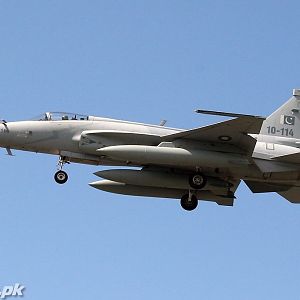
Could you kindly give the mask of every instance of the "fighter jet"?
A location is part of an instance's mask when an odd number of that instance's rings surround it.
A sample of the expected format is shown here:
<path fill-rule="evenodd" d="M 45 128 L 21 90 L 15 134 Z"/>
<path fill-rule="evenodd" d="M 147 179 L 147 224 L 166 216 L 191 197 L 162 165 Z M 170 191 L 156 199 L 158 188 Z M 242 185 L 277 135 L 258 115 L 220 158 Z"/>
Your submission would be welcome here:
<path fill-rule="evenodd" d="M 66 113 L 47 112 L 34 120 L 12 122 L 0 121 L 0 146 L 6 149 L 8 155 L 12 155 L 12 149 L 57 155 L 59 168 L 54 177 L 57 184 L 64 184 L 68 179 L 68 175 L 63 169 L 64 165 L 71 162 L 119 167 L 96 172 L 95 175 L 104 179 L 90 183 L 93 188 L 109 192 L 128 195 L 180 199 L 181 207 L 189 211 L 196 209 L 199 200 L 212 201 L 220 205 L 232 206 L 236 197 L 235 193 L 242 179 L 253 193 L 276 192 L 292 203 L 300 203 L 300 90 L 295 89 L 291 98 L 277 110 L 268 117 L 204 110 L 196 110 L 197 113 L 226 116 L 228 120 L 199 128 L 186 130 L 165 127 L 164 124 L 152 125 L 98 117 Z"/>

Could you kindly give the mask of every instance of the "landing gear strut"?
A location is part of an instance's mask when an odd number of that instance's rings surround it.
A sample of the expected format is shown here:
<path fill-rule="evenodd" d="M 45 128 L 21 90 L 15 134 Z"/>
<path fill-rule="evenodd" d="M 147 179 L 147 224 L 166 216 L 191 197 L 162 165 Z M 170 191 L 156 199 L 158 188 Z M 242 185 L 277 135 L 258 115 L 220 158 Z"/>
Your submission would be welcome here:
<path fill-rule="evenodd" d="M 232 183 L 228 183 L 228 187 L 226 188 L 228 188 L 226 198 L 231 198 L 235 199 L 235 195 L 234 192 L 231 191 L 231 189 L 233 186 L 233 184 Z"/>
<path fill-rule="evenodd" d="M 186 194 L 182 196 L 181 200 L 180 204 L 181 203 L 182 208 L 188 211 L 191 211 L 195 209 L 198 205 L 198 200 L 196 196 L 190 192 L 188 193 L 190 194 Z"/>
<path fill-rule="evenodd" d="M 62 170 L 64 164 L 69 163 L 69 162 L 64 159 L 65 158 L 60 156 L 59 160 L 58 165 L 59 170 L 55 173 L 54 177 L 55 181 L 59 184 L 63 184 L 67 182 L 68 178 L 68 176 L 66 172 Z"/>

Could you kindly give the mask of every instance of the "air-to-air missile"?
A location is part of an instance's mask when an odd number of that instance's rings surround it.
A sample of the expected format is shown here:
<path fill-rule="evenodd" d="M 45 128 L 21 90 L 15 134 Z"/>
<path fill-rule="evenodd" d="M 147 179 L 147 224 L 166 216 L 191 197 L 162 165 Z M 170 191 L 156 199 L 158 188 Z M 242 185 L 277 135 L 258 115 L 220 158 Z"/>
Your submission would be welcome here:
<path fill-rule="evenodd" d="M 128 169 L 116 169 L 112 170 L 105 170 L 94 173 L 96 175 L 105 179 L 106 180 L 97 181 L 90 184 L 92 186 L 101 190 L 120 194 L 141 196 L 175 198 L 181 198 L 185 191 L 191 189 L 189 182 L 189 175 L 177 174 L 161 171 L 138 170 Z M 228 182 L 222 180 L 217 178 L 207 177 L 207 181 L 204 190 L 194 192 L 199 197 L 204 200 L 216 199 L 217 196 L 219 202 L 223 204 L 231 205 L 233 199 L 228 199 L 228 197 L 224 197 L 228 189 Z M 213 187 L 214 193 L 210 191 Z"/>
<path fill-rule="evenodd" d="M 184 174 L 178 174 L 169 172 L 161 171 L 151 171 L 146 169 L 142 170 L 124 169 L 112 169 L 110 170 L 104 170 L 96 172 L 95 175 L 108 180 L 116 182 L 124 183 L 130 185 L 165 188 L 176 189 L 182 189 L 187 190 L 191 188 L 189 182 L 189 176 Z M 222 180 L 218 178 L 211 177 L 207 177 L 206 180 L 205 189 L 209 190 L 211 188 L 222 190 L 228 188 L 228 182 Z"/>
<path fill-rule="evenodd" d="M 91 186 L 97 189 L 118 194 L 137 196 L 155 197 L 168 198 L 181 199 L 182 195 L 186 193 L 186 190 L 182 189 L 176 189 L 156 187 L 143 186 L 133 185 L 107 180 L 102 180 L 96 182 L 90 183 L 90 187 Z M 227 197 L 222 195 L 216 195 L 209 191 L 199 190 L 201 191 L 194 191 L 193 194 L 199 199 L 210 201 L 213 201 L 220 205 L 232 206 L 233 204 L 234 198 Z"/>

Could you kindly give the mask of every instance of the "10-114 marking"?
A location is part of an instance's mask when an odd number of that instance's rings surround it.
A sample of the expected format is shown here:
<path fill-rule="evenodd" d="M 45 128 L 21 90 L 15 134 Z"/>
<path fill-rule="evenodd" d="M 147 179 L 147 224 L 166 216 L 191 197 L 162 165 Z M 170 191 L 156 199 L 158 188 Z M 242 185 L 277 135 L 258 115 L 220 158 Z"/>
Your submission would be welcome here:
<path fill-rule="evenodd" d="M 282 135 L 283 136 L 289 136 L 293 137 L 294 135 L 293 129 L 286 128 L 282 128 L 278 129 L 275 127 L 268 126 L 267 128 L 268 134 L 278 134 L 278 133 Z"/>

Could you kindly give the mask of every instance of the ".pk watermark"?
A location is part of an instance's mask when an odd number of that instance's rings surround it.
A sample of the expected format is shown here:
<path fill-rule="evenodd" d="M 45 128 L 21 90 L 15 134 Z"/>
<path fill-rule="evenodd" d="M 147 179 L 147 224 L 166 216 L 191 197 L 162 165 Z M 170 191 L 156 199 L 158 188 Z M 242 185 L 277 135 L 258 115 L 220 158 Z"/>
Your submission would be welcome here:
<path fill-rule="evenodd" d="M 25 286 L 21 285 L 20 283 L 16 283 L 16 284 L 9 286 L 5 286 L 1 289 L 0 287 L 0 299 L 5 299 L 7 297 L 12 296 L 16 297 L 17 296 L 23 296 L 23 293 L 25 289 Z"/>

